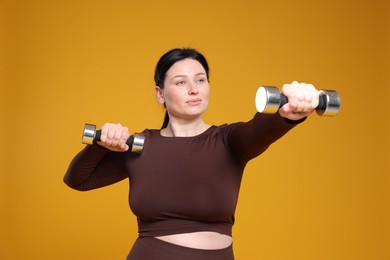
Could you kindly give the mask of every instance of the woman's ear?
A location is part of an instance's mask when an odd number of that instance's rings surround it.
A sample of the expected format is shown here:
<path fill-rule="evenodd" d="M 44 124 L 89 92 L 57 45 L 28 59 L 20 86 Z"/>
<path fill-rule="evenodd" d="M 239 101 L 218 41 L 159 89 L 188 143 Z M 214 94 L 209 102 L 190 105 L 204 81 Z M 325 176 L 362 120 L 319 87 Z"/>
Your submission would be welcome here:
<path fill-rule="evenodd" d="M 155 88 L 155 92 L 157 100 L 160 104 L 164 104 L 165 102 L 162 90 L 159 86 L 156 86 Z"/>

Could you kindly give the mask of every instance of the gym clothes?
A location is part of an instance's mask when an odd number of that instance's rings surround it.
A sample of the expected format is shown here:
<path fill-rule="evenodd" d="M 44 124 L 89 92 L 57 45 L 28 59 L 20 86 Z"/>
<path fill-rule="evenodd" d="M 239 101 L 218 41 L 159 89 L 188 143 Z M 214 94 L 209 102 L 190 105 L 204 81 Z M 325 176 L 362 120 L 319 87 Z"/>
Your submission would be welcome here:
<path fill-rule="evenodd" d="M 127 257 L 127 260 L 233 260 L 234 258 L 233 252 L 232 245 L 224 249 L 210 250 L 197 249 L 185 247 L 166 242 L 153 237 L 139 237 L 136 241 L 129 254 Z"/>
<path fill-rule="evenodd" d="M 202 231 L 212 231 L 231 236 L 234 217 L 243 171 L 248 161 L 264 152 L 272 143 L 281 137 L 301 121 L 297 122 L 284 119 L 277 114 L 272 115 L 256 113 L 250 121 L 211 127 L 201 134 L 193 137 L 165 137 L 160 135 L 160 130 L 144 130 L 145 138 L 143 149 L 141 154 L 129 152 L 113 152 L 96 145 L 86 146 L 72 161 L 64 178 L 65 183 L 75 189 L 84 191 L 106 186 L 128 178 L 130 183 L 129 202 L 132 211 L 138 218 L 139 237 L 150 237 Z"/>

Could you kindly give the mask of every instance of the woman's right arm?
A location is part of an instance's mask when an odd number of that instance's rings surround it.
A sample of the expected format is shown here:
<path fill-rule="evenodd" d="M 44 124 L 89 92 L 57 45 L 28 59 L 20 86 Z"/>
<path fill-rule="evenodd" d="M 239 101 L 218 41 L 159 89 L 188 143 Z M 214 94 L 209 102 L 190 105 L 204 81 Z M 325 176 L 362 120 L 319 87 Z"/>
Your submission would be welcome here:
<path fill-rule="evenodd" d="M 107 186 L 120 181 L 128 177 L 125 165 L 125 153 L 119 153 L 110 151 L 96 145 L 88 145 L 74 157 L 69 166 L 63 180 L 71 188 L 81 191 L 85 191 Z"/>
<path fill-rule="evenodd" d="M 101 141 L 99 145 L 95 144 L 87 146 L 73 158 L 64 177 L 64 182 L 70 187 L 77 190 L 84 191 L 103 187 L 120 181 L 128 177 L 128 174 L 126 168 L 126 153 L 123 153 L 128 150 L 128 146 L 126 144 L 129 134 L 127 127 L 124 127 L 119 124 L 105 124 L 101 130 Z"/>

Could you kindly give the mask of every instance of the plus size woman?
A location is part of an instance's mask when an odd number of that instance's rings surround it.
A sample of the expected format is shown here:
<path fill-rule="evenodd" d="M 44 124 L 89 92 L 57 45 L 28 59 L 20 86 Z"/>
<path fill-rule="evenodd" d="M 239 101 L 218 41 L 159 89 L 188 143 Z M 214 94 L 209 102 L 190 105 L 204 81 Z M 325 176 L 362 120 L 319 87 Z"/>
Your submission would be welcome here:
<path fill-rule="evenodd" d="M 145 140 L 142 153 L 138 154 L 130 152 L 126 140 L 130 137 L 128 128 L 119 124 L 105 123 L 101 129 L 101 141 L 86 147 L 76 155 L 70 164 L 64 178 L 65 183 L 71 188 L 84 191 L 104 187 L 128 178 L 130 184 L 129 201 L 131 210 L 137 217 L 139 235 L 127 257 L 128 260 L 169 260 L 227 260 L 234 259 L 232 244 L 232 229 L 240 186 L 246 164 L 252 159 L 260 155 L 274 142 L 303 121 L 313 112 L 318 103 L 318 91 L 310 84 L 294 82 L 283 86 L 282 91 L 288 98 L 289 102 L 272 115 L 256 113 L 250 121 L 218 125 L 205 122 L 202 116 L 208 107 L 210 93 L 209 76 L 209 67 L 204 56 L 194 49 L 173 49 L 163 55 L 158 62 L 155 71 L 155 93 L 157 101 L 167 109 L 162 129 L 144 129 Z"/>

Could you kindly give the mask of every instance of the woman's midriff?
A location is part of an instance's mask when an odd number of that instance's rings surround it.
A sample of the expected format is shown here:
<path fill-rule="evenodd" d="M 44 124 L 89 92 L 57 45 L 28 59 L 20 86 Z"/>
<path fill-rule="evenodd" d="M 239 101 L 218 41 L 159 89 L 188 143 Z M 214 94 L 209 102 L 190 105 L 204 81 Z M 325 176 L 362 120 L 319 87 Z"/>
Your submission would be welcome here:
<path fill-rule="evenodd" d="M 230 236 L 214 232 L 203 231 L 201 232 L 186 233 L 154 237 L 166 242 L 186 247 L 198 249 L 213 250 L 223 249 L 229 247 L 232 243 L 232 237 Z"/>

